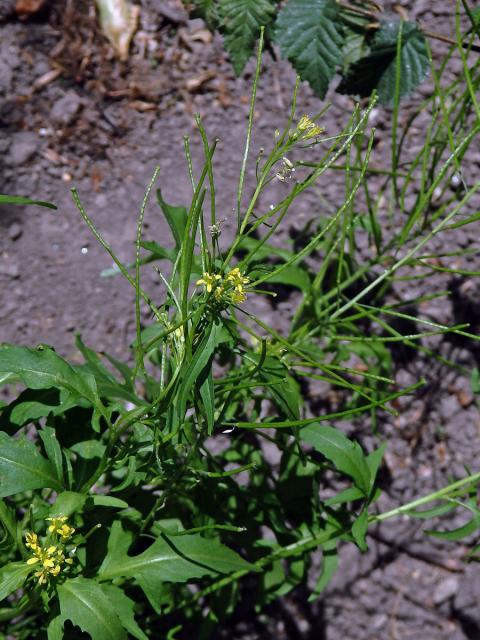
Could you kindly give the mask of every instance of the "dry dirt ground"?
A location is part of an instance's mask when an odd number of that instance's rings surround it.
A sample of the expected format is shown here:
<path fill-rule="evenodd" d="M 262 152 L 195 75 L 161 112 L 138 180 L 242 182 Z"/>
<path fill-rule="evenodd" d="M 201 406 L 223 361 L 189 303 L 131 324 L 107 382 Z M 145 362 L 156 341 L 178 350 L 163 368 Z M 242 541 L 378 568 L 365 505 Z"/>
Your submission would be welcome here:
<path fill-rule="evenodd" d="M 0 341 L 28 344 L 48 343 L 63 355 L 76 359 L 72 333 L 79 330 L 88 346 L 125 358 L 134 332 L 133 294 L 121 278 L 100 278 L 100 272 L 112 263 L 85 226 L 71 199 L 70 187 L 76 185 L 87 211 L 123 261 L 133 260 L 137 212 L 156 163 L 161 167 L 159 185 L 171 204 L 187 204 L 191 195 L 183 151 L 183 135 L 190 135 L 195 167 L 201 160 L 201 140 L 195 132 L 193 113 L 200 112 L 210 136 L 220 137 L 216 163 L 219 207 L 227 229 L 234 216 L 235 192 L 242 155 L 253 65 L 236 80 L 218 38 L 211 38 L 200 20 L 188 21 L 179 1 L 142 0 L 140 24 L 128 63 L 117 63 L 97 27 L 91 2 L 53 1 L 51 10 L 31 21 L 19 21 L 10 12 L 10 0 L 3 0 L 0 7 L 0 112 L 0 191 L 55 201 L 58 211 L 7 207 L 0 209 Z M 398 640 L 480 640 L 480 577 L 477 564 L 464 562 L 466 546 L 437 542 L 420 534 L 424 523 L 400 520 L 380 526 L 371 536 L 369 552 L 362 556 L 352 547 L 344 547 L 338 575 L 322 599 L 307 608 L 303 591 L 271 607 L 265 616 L 256 617 L 247 606 L 217 638 L 257 639 Z M 394 505 L 441 486 L 450 474 L 463 474 L 463 464 L 478 470 L 480 417 L 467 378 L 441 368 L 425 371 L 421 358 L 399 366 L 399 378 L 407 383 L 422 374 L 428 378 L 426 392 L 411 403 L 403 402 L 399 419 L 384 419 L 380 429 L 389 443 L 383 480 L 385 492 L 384 505 Z M 252 154 L 271 143 L 274 129 L 283 124 L 295 78 L 287 65 L 266 55 L 259 89 Z M 401 3 L 421 23 L 449 36 L 453 30 L 453 2 L 446 0 Z M 336 132 L 347 120 L 352 104 L 349 98 L 331 94 L 333 105 L 324 123 L 328 131 Z M 168 231 L 153 200 L 146 211 L 146 237 L 164 243 Z M 455 362 L 470 368 L 478 356 L 470 344 L 446 346 Z M 305 85 L 301 88 L 300 111 L 313 114 L 322 106 Z M 318 201 L 298 209 L 290 225 L 300 227 L 318 211 Z M 320 185 L 322 203 L 333 206 L 340 195 L 335 181 Z M 288 314 L 288 298 L 275 311 L 265 302 L 264 318 L 281 328 L 282 309 Z M 451 244 L 478 248 L 478 236 L 460 231 Z M 388 110 L 377 109 L 375 115 L 380 138 L 392 115 Z M 468 160 L 472 176 L 478 181 L 480 160 L 474 149 Z M 431 312 L 449 320 L 455 319 L 455 303 Z M 470 321 L 478 320 L 478 308 L 473 297 L 465 308 Z M 144 274 L 153 295 L 159 280 L 149 271 Z M 443 44 L 435 43 L 434 54 L 441 55 Z M 453 60 L 451 74 L 458 70 L 458 60 Z M 478 256 L 473 254 L 472 264 L 480 267 Z"/>

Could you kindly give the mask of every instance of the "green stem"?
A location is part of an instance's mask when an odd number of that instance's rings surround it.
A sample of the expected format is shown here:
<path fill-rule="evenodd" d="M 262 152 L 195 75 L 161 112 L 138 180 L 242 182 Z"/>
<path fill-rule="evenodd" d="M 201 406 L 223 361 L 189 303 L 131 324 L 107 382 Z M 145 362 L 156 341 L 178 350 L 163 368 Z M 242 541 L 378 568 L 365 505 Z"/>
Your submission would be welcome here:
<path fill-rule="evenodd" d="M 478 472 L 451 484 L 435 492 L 384 513 L 377 515 L 370 516 L 369 521 L 370 523 L 381 522 L 390 518 L 405 514 L 425 504 L 444 498 L 450 494 L 471 484 L 480 482 L 480 472 Z"/>

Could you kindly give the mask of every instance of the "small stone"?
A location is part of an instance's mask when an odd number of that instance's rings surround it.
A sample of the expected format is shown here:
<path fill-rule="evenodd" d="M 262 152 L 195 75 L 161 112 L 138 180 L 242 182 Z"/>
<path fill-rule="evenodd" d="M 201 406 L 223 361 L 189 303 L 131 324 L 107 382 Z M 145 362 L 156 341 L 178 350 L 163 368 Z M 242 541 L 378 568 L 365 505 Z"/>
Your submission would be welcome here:
<path fill-rule="evenodd" d="M 21 132 L 14 135 L 13 141 L 11 145 L 9 156 L 10 163 L 14 166 L 19 166 L 31 159 L 36 152 L 38 147 L 38 140 L 36 135 L 31 132 Z"/>
<path fill-rule="evenodd" d="M 457 594 L 459 586 L 459 582 L 457 578 L 452 576 L 445 579 L 438 584 L 434 592 L 433 596 L 433 600 L 436 605 L 438 605 L 452 598 Z"/>
<path fill-rule="evenodd" d="M 68 91 L 64 96 L 55 102 L 51 111 L 51 117 L 54 122 L 60 125 L 68 125 L 72 123 L 76 117 L 82 105 L 82 102 L 79 96 L 73 91 Z"/>
<path fill-rule="evenodd" d="M 0 264 L 0 275 L 2 275 L 15 279 L 19 278 L 20 274 L 20 271 L 18 265 L 14 263 L 10 264 Z"/>
<path fill-rule="evenodd" d="M 20 238 L 23 232 L 23 230 L 21 226 L 18 222 L 13 222 L 10 226 L 8 230 L 8 237 L 13 241 L 14 241 Z"/>

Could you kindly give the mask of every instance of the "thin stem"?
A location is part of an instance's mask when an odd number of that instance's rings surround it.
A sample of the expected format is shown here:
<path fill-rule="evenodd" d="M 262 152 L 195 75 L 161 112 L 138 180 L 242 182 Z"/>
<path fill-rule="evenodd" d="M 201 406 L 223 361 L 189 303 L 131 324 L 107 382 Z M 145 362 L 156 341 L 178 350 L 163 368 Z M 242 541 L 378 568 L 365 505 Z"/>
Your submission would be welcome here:
<path fill-rule="evenodd" d="M 253 123 L 257 87 L 260 71 L 264 38 L 264 27 L 261 27 L 258 48 L 256 69 L 253 84 L 248 122 L 246 143 L 241 168 L 237 196 L 237 231 L 240 231 L 241 223 L 240 219 L 241 215 L 241 204 L 247 161 L 249 153 Z"/>

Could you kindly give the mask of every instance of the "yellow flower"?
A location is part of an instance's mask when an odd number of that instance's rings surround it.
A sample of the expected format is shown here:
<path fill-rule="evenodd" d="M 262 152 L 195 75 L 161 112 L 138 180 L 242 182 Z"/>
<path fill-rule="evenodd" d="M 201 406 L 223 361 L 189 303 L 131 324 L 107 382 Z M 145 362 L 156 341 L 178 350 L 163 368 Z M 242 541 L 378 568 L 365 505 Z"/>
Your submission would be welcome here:
<path fill-rule="evenodd" d="M 46 520 L 51 522 L 51 524 L 48 528 L 48 532 L 54 534 L 58 534 L 61 538 L 64 541 L 68 540 L 76 530 L 74 528 L 69 526 L 66 522 L 69 518 L 66 516 L 47 517 Z"/>
<path fill-rule="evenodd" d="M 233 303 L 241 303 L 245 301 L 246 299 L 246 293 L 239 289 L 235 289 L 232 293 L 231 298 Z"/>
<path fill-rule="evenodd" d="M 302 134 L 302 138 L 306 139 L 318 136 L 318 135 L 324 131 L 324 129 L 315 124 L 308 115 L 303 115 L 300 120 L 297 126 L 297 130 Z"/>
<path fill-rule="evenodd" d="M 238 267 L 236 267 L 230 271 L 227 275 L 227 280 L 233 284 L 235 288 L 240 289 L 238 290 L 243 290 L 243 285 L 249 284 L 250 280 L 242 275 Z"/>
<path fill-rule="evenodd" d="M 196 283 L 196 285 L 203 285 L 208 293 L 211 293 L 213 289 L 216 285 L 219 280 L 221 280 L 221 276 L 218 274 L 211 274 L 207 272 L 203 272 L 203 278 L 199 279 Z"/>
<path fill-rule="evenodd" d="M 40 545 L 37 534 L 29 532 L 25 534 L 26 542 L 26 546 L 30 548 L 33 556 L 26 560 L 27 566 L 40 565 L 38 570 L 34 574 L 40 585 L 45 584 L 51 576 L 55 577 L 59 575 L 65 565 L 71 565 L 74 560 L 65 557 L 65 550 L 64 543 L 74 534 L 75 529 L 67 524 L 67 516 L 57 516 L 46 518 L 50 523 L 48 530 L 49 534 L 47 538 L 45 547 Z M 53 540 L 54 544 L 50 544 Z"/>
<path fill-rule="evenodd" d="M 27 532 L 25 537 L 26 541 L 25 546 L 30 548 L 34 551 L 39 548 L 38 542 L 38 538 L 37 534 L 29 532 Z"/>

